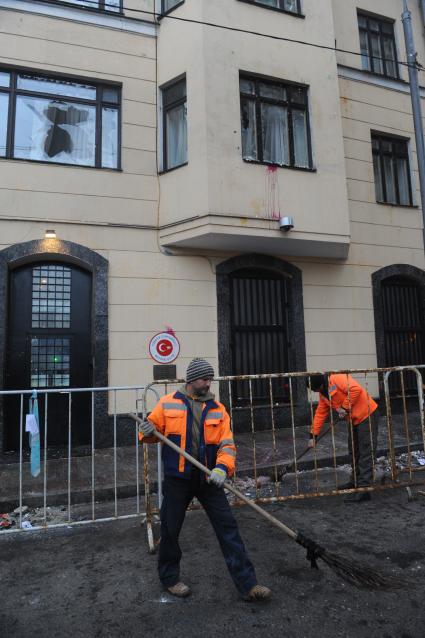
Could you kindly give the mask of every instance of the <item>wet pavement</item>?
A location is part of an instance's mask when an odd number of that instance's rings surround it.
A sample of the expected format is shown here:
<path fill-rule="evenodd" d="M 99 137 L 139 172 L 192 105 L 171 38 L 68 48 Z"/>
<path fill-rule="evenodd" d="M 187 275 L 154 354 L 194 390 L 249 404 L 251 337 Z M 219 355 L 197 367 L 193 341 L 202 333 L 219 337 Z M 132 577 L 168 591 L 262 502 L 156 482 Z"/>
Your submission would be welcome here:
<path fill-rule="evenodd" d="M 299 529 L 329 549 L 375 568 L 408 579 L 409 583 L 396 592 L 364 591 L 345 584 L 322 563 L 320 571 L 311 570 L 300 547 L 246 506 L 235 509 L 241 532 L 261 582 L 273 588 L 273 600 L 266 604 L 249 604 L 240 600 L 228 575 L 214 535 L 203 511 L 194 511 L 187 514 L 181 538 L 183 552 L 182 577 L 193 589 L 192 597 L 182 602 L 161 591 L 156 574 L 156 557 L 148 554 L 145 527 L 136 519 L 13 534 L 0 533 L 1 604 L 0 609 L 1 636 L 52 638 L 56 637 L 117 638 L 122 636 L 159 638 L 173 636 L 216 638 L 224 633 L 233 637 L 302 638 L 419 638 L 425 635 L 425 613 L 423 607 L 425 592 L 424 531 L 425 497 L 417 494 L 417 500 L 408 503 L 406 489 L 400 489 L 374 494 L 371 502 L 353 505 L 345 504 L 341 496 L 286 503 L 267 507 L 267 511 L 295 529 Z M 329 470 L 321 470 L 322 481 L 330 480 Z M 304 472 L 305 480 L 312 480 L 309 472 Z"/>

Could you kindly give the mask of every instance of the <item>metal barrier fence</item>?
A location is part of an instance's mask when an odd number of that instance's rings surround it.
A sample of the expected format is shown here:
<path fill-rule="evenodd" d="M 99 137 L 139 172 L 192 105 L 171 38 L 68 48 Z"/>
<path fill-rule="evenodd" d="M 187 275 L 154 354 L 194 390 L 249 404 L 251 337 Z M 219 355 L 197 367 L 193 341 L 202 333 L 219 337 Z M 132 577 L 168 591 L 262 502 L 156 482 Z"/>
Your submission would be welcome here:
<path fill-rule="evenodd" d="M 34 478 L 30 473 L 29 453 L 26 449 L 25 416 L 32 391 L 0 391 L 0 409 L 4 420 L 7 416 L 6 403 L 14 397 L 18 405 L 16 423 L 19 433 L 19 444 L 10 461 L 0 463 L 0 512 L 5 510 L 1 503 L 18 506 L 12 526 L 1 534 L 30 527 L 40 528 L 108 521 L 121 518 L 145 517 L 150 550 L 154 551 L 153 521 L 159 510 L 162 498 L 161 445 L 139 445 L 137 426 L 126 414 L 135 411 L 146 416 L 161 395 L 175 391 L 183 381 L 162 381 L 143 386 L 71 389 L 40 389 L 38 395 L 42 444 L 40 476 Z M 380 420 L 380 434 L 372 459 L 375 481 L 370 487 L 358 487 L 342 492 L 338 490 L 348 463 L 347 438 L 353 436 L 353 423 L 337 421 L 331 410 L 329 426 L 315 447 L 307 451 L 308 436 L 318 395 L 311 390 L 310 372 L 219 377 L 214 380 L 212 390 L 228 406 L 238 452 L 236 484 L 258 503 L 276 502 L 353 492 L 371 491 L 411 485 L 417 473 L 425 469 L 425 422 L 422 374 L 425 366 L 406 367 L 346 370 L 334 372 L 355 377 L 372 396 L 380 396 L 385 413 Z M 55 427 L 54 416 L 49 411 L 58 395 L 63 399 L 60 428 L 66 435 L 65 446 L 58 450 L 50 445 Z M 79 396 L 84 396 L 89 405 L 89 415 L 82 424 L 74 415 Z M 78 446 L 73 437 L 74 429 L 85 432 L 86 445 Z M 369 413 L 369 432 L 372 439 L 372 421 Z M 229 497 L 234 506 L 241 504 Z"/>
<path fill-rule="evenodd" d="M 352 418 L 345 422 L 337 421 L 331 409 L 329 414 L 330 424 L 315 447 L 308 449 L 308 439 L 318 394 L 311 392 L 311 376 L 320 373 L 308 372 L 217 377 L 213 382 L 213 391 L 218 390 L 230 413 L 238 455 L 237 470 L 235 476 L 236 485 L 258 503 L 284 502 L 290 500 L 373 491 L 412 485 L 416 473 L 425 470 L 425 422 L 422 374 L 425 365 L 399 367 L 332 371 L 327 374 L 351 375 L 373 396 L 380 396 L 385 413 L 379 420 L 379 438 L 374 443 L 372 420 L 370 410 L 368 416 L 369 433 L 371 441 L 374 482 L 371 486 L 341 490 L 340 486 L 348 464 L 348 438 L 354 446 Z M 161 483 L 162 467 L 158 444 L 157 462 L 146 467 L 146 519 L 149 547 L 152 552 L 155 548 L 152 526 L 153 516 L 159 512 L 162 499 Z M 155 390 L 156 397 L 176 390 L 181 381 L 157 381 L 147 386 L 143 398 L 141 411 L 146 418 L 151 406 L 149 392 Z M 352 461 L 353 475 L 357 475 L 355 456 Z M 229 500 L 235 505 L 243 505 L 236 501 L 229 494 Z M 348 400 L 350 405 L 350 390 L 348 385 Z M 199 507 L 195 501 L 191 507 Z"/>
<path fill-rule="evenodd" d="M 145 390 L 144 386 L 65 389 L 37 389 L 36 399 L 39 416 L 39 434 L 41 445 L 39 474 L 31 475 L 31 452 L 28 448 L 29 436 L 25 431 L 26 416 L 30 410 L 29 403 L 34 390 L 0 391 L 0 412 L 5 430 L 7 426 L 14 449 L 3 455 L 0 465 L 0 513 L 0 534 L 25 529 L 35 529 L 113 520 L 117 518 L 129 518 L 141 515 L 141 495 L 143 483 L 143 451 L 139 445 L 137 425 L 125 415 L 133 411 Z M 120 495 L 127 496 L 124 506 L 132 511 L 122 511 Z M 5 512 L 15 507 L 15 511 Z"/>

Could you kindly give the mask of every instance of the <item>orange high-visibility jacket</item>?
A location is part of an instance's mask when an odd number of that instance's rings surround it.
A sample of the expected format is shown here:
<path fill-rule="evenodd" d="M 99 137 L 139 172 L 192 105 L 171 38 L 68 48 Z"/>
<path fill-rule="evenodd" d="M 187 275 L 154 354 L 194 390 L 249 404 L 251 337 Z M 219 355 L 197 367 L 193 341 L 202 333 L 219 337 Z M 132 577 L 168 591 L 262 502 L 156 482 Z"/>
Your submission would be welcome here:
<path fill-rule="evenodd" d="M 200 423 L 199 460 L 210 469 L 218 467 L 226 471 L 228 477 L 232 476 L 235 470 L 236 450 L 230 425 L 230 419 L 224 405 L 214 400 L 209 400 L 204 403 Z M 162 397 L 148 417 L 149 421 L 164 435 L 187 452 L 191 454 L 192 414 L 189 402 L 183 393 L 175 392 Z M 191 470 L 191 463 L 167 446 L 163 444 L 162 455 L 165 475 L 189 478 Z M 159 441 L 154 437 L 143 437 L 139 435 L 144 442 L 153 443 Z"/>
<path fill-rule="evenodd" d="M 319 396 L 319 403 L 313 420 L 312 433 L 318 435 L 329 414 L 331 408 L 334 410 L 341 408 L 347 411 L 351 417 L 351 421 L 354 426 L 362 422 L 378 408 L 377 404 L 361 385 L 349 375 L 343 374 L 331 374 L 329 377 L 329 384 L 328 389 L 330 400 L 321 394 Z"/>

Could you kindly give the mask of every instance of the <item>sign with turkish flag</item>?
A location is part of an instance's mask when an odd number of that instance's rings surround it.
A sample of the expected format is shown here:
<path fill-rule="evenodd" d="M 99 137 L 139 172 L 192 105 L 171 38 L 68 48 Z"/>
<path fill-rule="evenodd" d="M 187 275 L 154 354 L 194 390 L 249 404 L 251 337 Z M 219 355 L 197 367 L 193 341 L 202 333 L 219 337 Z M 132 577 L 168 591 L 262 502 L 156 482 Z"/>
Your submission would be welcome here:
<path fill-rule="evenodd" d="M 156 362 L 165 364 L 174 361 L 179 354 L 180 348 L 180 344 L 175 335 L 165 332 L 154 335 L 149 344 L 149 351 L 150 355 Z"/>

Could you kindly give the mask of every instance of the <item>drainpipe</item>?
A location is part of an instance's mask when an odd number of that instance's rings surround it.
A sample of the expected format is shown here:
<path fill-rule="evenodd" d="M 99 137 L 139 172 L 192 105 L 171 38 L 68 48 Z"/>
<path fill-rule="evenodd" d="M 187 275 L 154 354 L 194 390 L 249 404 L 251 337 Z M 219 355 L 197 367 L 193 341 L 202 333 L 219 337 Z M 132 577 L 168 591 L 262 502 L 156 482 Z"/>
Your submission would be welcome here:
<path fill-rule="evenodd" d="M 416 55 L 414 44 L 411 13 L 408 8 L 407 0 L 403 0 L 403 10 L 402 19 L 404 31 L 407 61 L 409 65 L 408 69 L 415 133 L 419 175 L 421 198 L 422 215 L 424 230 L 423 228 L 424 250 L 425 248 L 425 148 L 420 93 Z M 425 6 L 425 1 L 421 3 Z"/>

